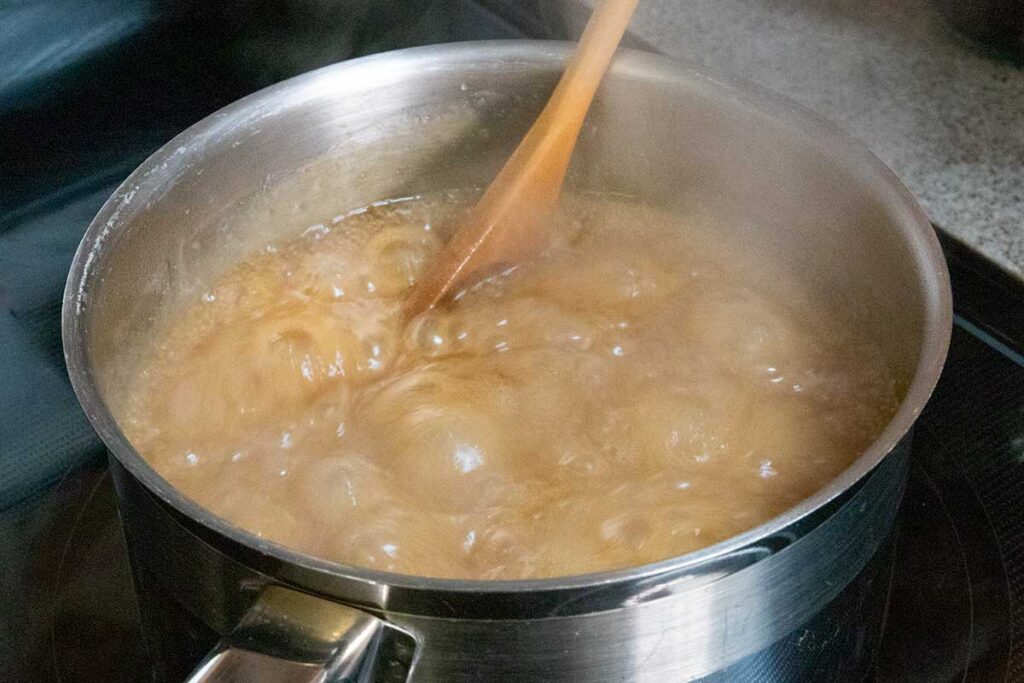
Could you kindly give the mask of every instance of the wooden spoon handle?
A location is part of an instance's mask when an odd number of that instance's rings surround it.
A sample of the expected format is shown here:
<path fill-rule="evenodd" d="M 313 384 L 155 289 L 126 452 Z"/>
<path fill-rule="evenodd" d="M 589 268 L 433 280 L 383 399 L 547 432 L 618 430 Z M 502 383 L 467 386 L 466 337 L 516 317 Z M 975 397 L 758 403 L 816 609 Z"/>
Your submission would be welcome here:
<path fill-rule="evenodd" d="M 413 289 L 405 303 L 404 312 L 407 320 L 436 305 L 448 295 L 457 291 L 478 276 L 502 266 L 510 266 L 539 252 L 547 242 L 548 233 L 546 219 L 557 202 L 575 143 L 592 100 L 636 8 L 638 0 L 604 0 L 595 10 L 584 31 L 577 49 L 545 107 L 518 147 L 478 203 L 469 213 L 439 256 Z"/>
<path fill-rule="evenodd" d="M 575 140 L 597 89 L 615 53 L 636 8 L 639 0 L 604 0 L 595 10 L 581 37 L 577 48 L 563 75 L 534 126 L 527 135 L 527 139 L 542 125 L 554 129 L 563 124 Z M 571 147 L 567 151 L 571 157 Z"/>

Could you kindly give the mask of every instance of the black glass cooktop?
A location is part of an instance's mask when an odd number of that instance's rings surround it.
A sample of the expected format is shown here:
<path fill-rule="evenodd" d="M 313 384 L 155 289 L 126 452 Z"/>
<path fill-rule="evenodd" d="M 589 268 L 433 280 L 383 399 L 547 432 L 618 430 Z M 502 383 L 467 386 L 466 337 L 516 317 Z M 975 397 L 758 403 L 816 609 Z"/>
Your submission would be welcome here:
<path fill-rule="evenodd" d="M 896 560 L 891 581 L 888 615 L 874 681 L 1024 681 L 1024 354 L 1024 283 L 1007 275 L 939 231 L 952 275 L 956 318 L 948 360 L 936 390 L 915 429 L 909 482 L 898 519 Z"/>
<path fill-rule="evenodd" d="M 59 303 L 65 272 L 85 226 L 117 183 L 151 151 L 184 127 L 238 97 L 272 81 L 338 59 L 411 44 L 491 37 L 560 37 L 563 25 L 539 2 L 413 0 L 353 3 L 349 20 L 325 31 L 311 31 L 316 19 L 300 14 L 303 3 L 250 3 L 261 10 L 234 23 L 222 8 L 202 14 L 187 2 L 171 13 L 161 3 L 127 2 L 97 4 L 96 25 L 68 29 L 93 38 L 93 51 L 65 55 L 38 83 L 0 79 L 0 170 L 4 175 L 0 209 L 0 681 L 142 681 L 148 679 L 129 570 L 102 449 L 79 412 L 64 375 L 59 339 Z M 900 513 L 884 633 L 871 681 L 1024 681 L 1024 286 L 939 230 L 953 279 L 956 323 L 946 370 L 915 432 L 910 481 Z M 46 18 L 11 15 L 6 20 L 24 20 L 27 29 Z M 288 59 L 264 60 L 269 50 Z"/>

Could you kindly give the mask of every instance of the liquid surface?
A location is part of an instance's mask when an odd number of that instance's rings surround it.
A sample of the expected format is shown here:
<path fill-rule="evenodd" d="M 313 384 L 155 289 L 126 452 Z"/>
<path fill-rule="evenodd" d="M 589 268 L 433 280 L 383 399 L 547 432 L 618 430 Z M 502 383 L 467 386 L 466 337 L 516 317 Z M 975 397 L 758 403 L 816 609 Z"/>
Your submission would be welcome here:
<path fill-rule="evenodd" d="M 374 206 L 312 227 L 238 263 L 175 318 L 147 355 L 121 421 L 130 439 L 158 472 L 200 505 L 261 536 L 326 560 L 396 572 L 441 577 L 504 579 L 563 576 L 637 565 L 681 554 L 733 536 L 780 514 L 833 479 L 876 437 L 899 404 L 894 381 L 872 344 L 783 269 L 736 257 L 735 250 L 716 238 L 714 222 L 695 216 L 674 216 L 608 196 L 580 196 L 564 201 L 554 244 L 543 258 L 473 287 L 448 310 L 431 312 L 403 327 L 398 313 L 402 297 L 446 239 L 442 229 L 468 202 L 453 195 Z"/>

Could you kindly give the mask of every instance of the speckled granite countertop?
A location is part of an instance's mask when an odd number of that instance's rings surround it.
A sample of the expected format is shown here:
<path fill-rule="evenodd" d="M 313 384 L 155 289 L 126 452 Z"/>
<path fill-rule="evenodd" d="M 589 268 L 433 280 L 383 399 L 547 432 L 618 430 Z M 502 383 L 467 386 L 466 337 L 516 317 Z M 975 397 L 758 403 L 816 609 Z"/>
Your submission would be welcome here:
<path fill-rule="evenodd" d="M 1018 276 L 1024 276 L 1024 67 L 990 58 L 952 32 L 930 0 L 642 0 L 630 31 L 659 51 L 751 80 L 781 92 L 839 123 L 864 142 L 902 177 L 922 202 L 934 222 Z"/>

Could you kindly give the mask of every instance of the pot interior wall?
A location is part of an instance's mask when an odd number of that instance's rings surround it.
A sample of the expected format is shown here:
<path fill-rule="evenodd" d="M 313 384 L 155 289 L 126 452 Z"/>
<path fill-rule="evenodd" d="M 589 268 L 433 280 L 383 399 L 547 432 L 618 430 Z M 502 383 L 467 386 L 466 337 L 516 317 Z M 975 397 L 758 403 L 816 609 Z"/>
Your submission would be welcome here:
<path fill-rule="evenodd" d="M 482 186 L 493 176 L 539 110 L 558 77 L 560 59 L 540 50 L 528 60 L 464 58 L 366 60 L 342 70 L 322 70 L 243 100 L 191 129 L 157 155 L 153 169 L 133 175 L 113 201 L 109 224 L 119 227 L 103 240 L 86 279 L 88 295 L 85 322 L 90 357 L 107 400 L 117 415 L 117 397 L 132 374 L 134 351 L 183 297 L 194 295 L 233 258 L 299 226 L 320 224 L 325 201 L 342 213 L 376 200 L 445 189 Z M 836 314 L 853 316 L 876 333 L 901 383 L 906 387 L 914 371 L 923 334 L 922 266 L 894 225 L 913 220 L 901 210 L 869 161 L 838 155 L 809 133 L 807 119 L 767 114 L 739 93 L 695 73 L 673 78 L 628 59 L 620 61 L 600 91 L 574 158 L 570 186 L 628 193 L 665 207 L 699 206 L 716 212 L 744 250 L 768 258 L 786 259 L 834 302 Z M 242 222 L 260 229 L 237 230 Z"/>

